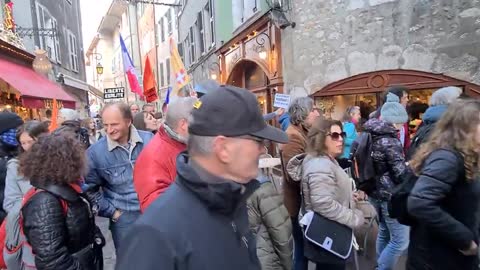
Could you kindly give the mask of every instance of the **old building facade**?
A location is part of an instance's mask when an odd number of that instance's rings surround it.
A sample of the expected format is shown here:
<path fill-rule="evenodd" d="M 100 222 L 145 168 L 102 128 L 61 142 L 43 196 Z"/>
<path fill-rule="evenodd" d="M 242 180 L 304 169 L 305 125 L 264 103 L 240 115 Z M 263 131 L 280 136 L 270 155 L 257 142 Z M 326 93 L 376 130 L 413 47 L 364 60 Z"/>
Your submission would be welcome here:
<path fill-rule="evenodd" d="M 363 101 L 373 106 L 381 102 L 378 94 L 390 85 L 402 84 L 419 92 L 412 91 L 411 95 L 420 101 L 426 102 L 424 95 L 428 96 L 433 90 L 445 85 L 457 85 L 463 88 L 466 93 L 472 95 L 478 94 L 480 79 L 480 69 L 478 63 L 480 55 L 480 9 L 478 0 L 447 1 L 421 0 L 352 0 L 332 1 L 298 0 L 292 2 L 292 8 L 289 14 L 296 23 L 296 28 L 284 30 L 282 34 L 284 77 L 286 91 L 295 96 L 312 95 L 318 97 L 317 102 L 337 116 L 346 105 Z"/>

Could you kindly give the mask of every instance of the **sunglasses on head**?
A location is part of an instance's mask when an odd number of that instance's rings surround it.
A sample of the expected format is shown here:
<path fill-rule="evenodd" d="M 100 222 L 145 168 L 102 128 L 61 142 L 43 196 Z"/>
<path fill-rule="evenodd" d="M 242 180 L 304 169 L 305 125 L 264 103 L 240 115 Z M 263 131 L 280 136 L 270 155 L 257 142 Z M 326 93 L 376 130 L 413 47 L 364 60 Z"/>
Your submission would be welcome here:
<path fill-rule="evenodd" d="M 346 133 L 344 132 L 339 133 L 337 132 L 331 132 L 333 133 L 328 133 L 327 136 L 329 136 L 333 139 L 331 140 L 338 141 L 340 138 L 340 136 L 343 140 L 346 136 Z"/>

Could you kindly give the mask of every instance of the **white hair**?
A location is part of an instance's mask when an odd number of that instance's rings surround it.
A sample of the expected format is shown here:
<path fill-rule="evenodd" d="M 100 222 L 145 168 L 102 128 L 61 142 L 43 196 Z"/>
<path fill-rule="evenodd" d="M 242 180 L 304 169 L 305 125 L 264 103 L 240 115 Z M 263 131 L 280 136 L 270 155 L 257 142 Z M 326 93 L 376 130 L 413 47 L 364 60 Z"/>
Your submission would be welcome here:
<path fill-rule="evenodd" d="M 194 104 L 198 100 L 193 97 L 178 97 L 169 104 L 168 103 L 168 108 L 166 113 L 165 122 L 166 125 L 173 129 L 176 129 L 178 124 L 181 119 L 188 119 L 191 112 Z"/>
<path fill-rule="evenodd" d="M 60 116 L 65 120 L 63 121 L 68 121 L 79 120 L 80 118 L 78 112 L 72 109 L 63 108 L 59 110 L 59 116 Z"/>
<path fill-rule="evenodd" d="M 211 154 L 213 152 L 214 140 L 217 137 L 209 136 L 202 136 L 190 134 L 189 133 L 187 145 L 188 151 L 191 155 L 198 155 L 203 156 Z"/>
<path fill-rule="evenodd" d="M 448 87 L 444 87 L 439 89 L 433 93 L 430 99 L 430 106 L 445 105 L 447 105 L 458 99 L 462 92 L 462 89 L 458 87 L 450 86 Z"/>

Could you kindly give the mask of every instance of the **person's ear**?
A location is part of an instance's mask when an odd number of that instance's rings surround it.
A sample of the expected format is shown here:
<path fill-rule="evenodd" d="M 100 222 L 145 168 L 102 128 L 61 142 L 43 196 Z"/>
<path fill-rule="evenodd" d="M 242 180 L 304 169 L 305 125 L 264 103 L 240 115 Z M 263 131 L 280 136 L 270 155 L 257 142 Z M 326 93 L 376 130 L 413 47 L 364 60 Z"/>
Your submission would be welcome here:
<path fill-rule="evenodd" d="M 230 163 L 232 159 L 233 150 L 233 144 L 229 139 L 229 138 L 222 136 L 218 136 L 214 139 L 213 146 L 213 151 L 217 157 L 221 162 L 225 164 L 229 164 Z"/>

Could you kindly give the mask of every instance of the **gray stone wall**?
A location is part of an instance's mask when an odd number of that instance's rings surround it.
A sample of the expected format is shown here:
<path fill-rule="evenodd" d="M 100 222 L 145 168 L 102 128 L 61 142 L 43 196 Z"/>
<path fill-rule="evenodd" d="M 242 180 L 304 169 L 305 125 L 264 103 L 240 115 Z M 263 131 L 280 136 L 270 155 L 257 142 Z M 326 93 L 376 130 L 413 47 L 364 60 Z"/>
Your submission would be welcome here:
<path fill-rule="evenodd" d="M 480 70 L 478 62 L 480 55 L 480 0 L 327 0 L 323 1 L 313 0 L 297 0 L 292 2 L 293 7 L 289 17 L 298 24 L 295 28 L 282 31 L 282 43 L 284 74 L 287 92 L 295 96 L 302 96 L 314 93 L 330 83 L 355 75 L 371 71 L 391 69 L 408 69 L 439 73 L 480 84 Z"/>

